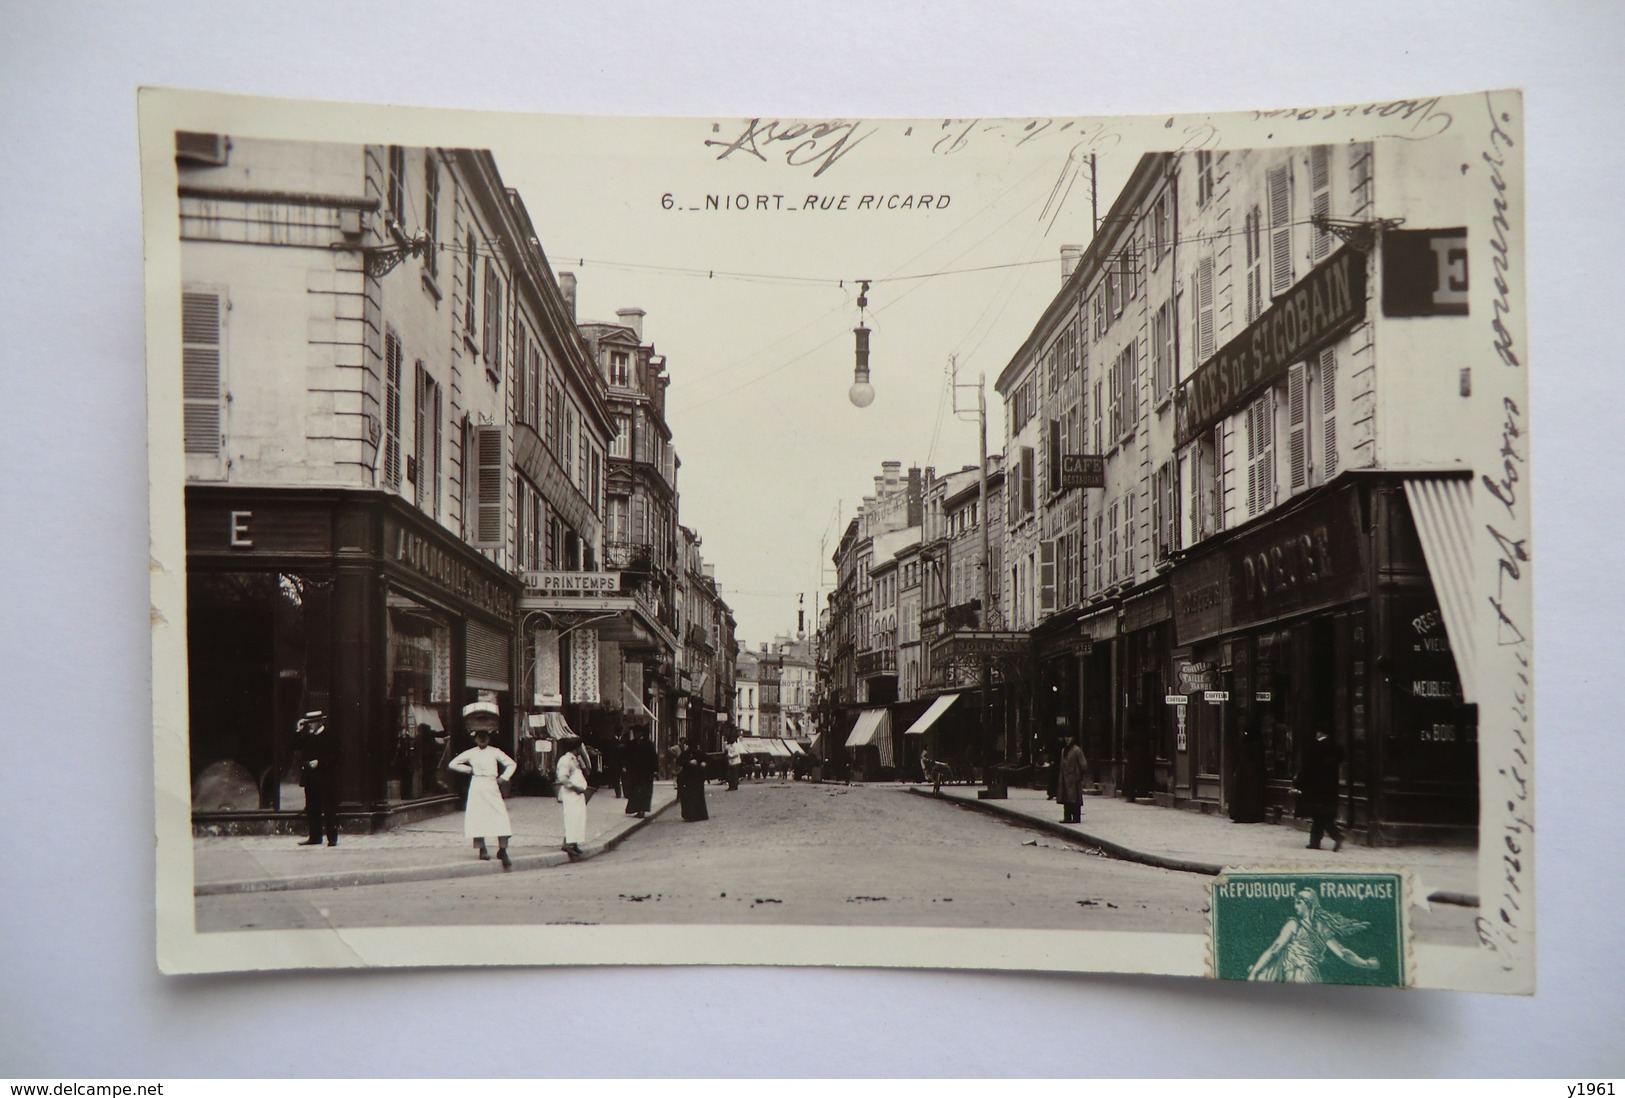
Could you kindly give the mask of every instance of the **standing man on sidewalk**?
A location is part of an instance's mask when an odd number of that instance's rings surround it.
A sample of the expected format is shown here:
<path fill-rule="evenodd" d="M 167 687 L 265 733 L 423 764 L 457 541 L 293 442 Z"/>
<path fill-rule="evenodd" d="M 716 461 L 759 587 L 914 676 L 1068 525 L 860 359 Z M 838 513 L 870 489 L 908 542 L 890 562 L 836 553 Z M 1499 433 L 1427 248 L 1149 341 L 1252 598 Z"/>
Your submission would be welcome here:
<path fill-rule="evenodd" d="M 727 742 L 726 750 L 728 786 L 729 791 L 737 791 L 740 774 L 742 752 L 737 735 Z"/>
<path fill-rule="evenodd" d="M 1295 782 L 1300 812 L 1309 814 L 1311 821 L 1311 831 L 1307 849 L 1320 849 L 1323 835 L 1329 835 L 1334 841 L 1333 852 L 1339 851 L 1343 844 L 1343 835 L 1337 823 L 1340 795 L 1340 770 L 1344 753 L 1324 726 L 1316 727 L 1315 738 L 1306 747 L 1301 768 Z"/>
<path fill-rule="evenodd" d="M 325 832 L 327 846 L 338 846 L 337 803 L 338 746 L 335 736 L 326 729 L 325 711 L 313 710 L 306 713 L 299 723 L 295 745 L 300 764 L 301 781 L 304 786 L 309 837 L 298 845 L 320 846 Z"/>

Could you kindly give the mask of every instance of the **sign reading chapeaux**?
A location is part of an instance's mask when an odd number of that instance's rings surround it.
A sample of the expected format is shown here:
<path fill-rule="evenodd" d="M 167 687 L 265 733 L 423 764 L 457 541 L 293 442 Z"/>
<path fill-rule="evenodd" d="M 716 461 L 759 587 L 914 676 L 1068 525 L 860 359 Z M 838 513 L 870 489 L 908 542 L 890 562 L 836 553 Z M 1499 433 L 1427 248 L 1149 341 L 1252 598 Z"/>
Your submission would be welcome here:
<path fill-rule="evenodd" d="M 1266 388 L 1285 379 L 1290 366 L 1314 355 L 1366 315 L 1367 255 L 1347 245 L 1317 266 L 1273 303 L 1259 318 L 1196 370 L 1175 392 L 1176 444 L 1183 447 L 1222 418 L 1233 413 Z"/>

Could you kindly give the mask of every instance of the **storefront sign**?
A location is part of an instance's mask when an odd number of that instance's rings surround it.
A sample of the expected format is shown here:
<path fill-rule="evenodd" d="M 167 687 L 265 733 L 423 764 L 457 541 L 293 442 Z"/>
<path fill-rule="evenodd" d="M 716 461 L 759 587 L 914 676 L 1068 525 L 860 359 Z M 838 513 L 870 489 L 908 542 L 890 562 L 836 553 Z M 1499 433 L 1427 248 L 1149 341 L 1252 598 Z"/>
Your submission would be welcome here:
<path fill-rule="evenodd" d="M 1061 459 L 1061 486 L 1063 490 L 1075 488 L 1105 488 L 1105 459 L 1104 455 L 1062 454 Z"/>
<path fill-rule="evenodd" d="M 1284 516 L 1232 544 L 1183 563 L 1170 575 L 1178 643 L 1184 645 L 1293 614 L 1348 602 L 1365 593 L 1365 541 L 1356 516 L 1357 499 L 1352 491 L 1344 491 Z"/>
<path fill-rule="evenodd" d="M 534 593 L 546 595 L 568 593 L 602 594 L 620 592 L 621 573 L 615 572 L 526 571 L 522 575 L 523 583 L 528 593 Z"/>
<path fill-rule="evenodd" d="M 1229 691 L 1209 690 L 1204 692 L 1204 701 L 1211 703 L 1221 703 L 1229 701 Z"/>
<path fill-rule="evenodd" d="M 1444 229 L 1402 230 L 1386 229 L 1381 236 L 1382 265 L 1382 311 L 1385 316 L 1404 317 L 1468 314 L 1468 262 L 1467 229 L 1459 227 Z"/>
<path fill-rule="evenodd" d="M 1236 411 L 1263 389 L 1284 379 L 1290 366 L 1318 352 L 1365 316 L 1367 256 L 1346 245 L 1312 270 L 1249 326 L 1194 372 L 1175 392 L 1176 445 L 1184 446 L 1223 417 Z"/>
<path fill-rule="evenodd" d="M 463 559 L 438 543 L 391 520 L 386 520 L 385 536 L 389 559 L 413 574 L 493 615 L 512 619 L 514 612 L 514 593 L 496 580 L 481 574 L 471 562 Z"/>

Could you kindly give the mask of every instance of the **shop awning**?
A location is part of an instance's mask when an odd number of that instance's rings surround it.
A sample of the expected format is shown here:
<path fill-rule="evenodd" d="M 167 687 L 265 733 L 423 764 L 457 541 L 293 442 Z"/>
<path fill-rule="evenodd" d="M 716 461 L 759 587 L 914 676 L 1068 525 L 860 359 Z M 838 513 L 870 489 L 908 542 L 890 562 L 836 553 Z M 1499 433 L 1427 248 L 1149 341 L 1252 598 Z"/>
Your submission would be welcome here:
<path fill-rule="evenodd" d="M 942 694 L 934 699 L 928 709 L 905 730 L 905 735 L 919 735 L 925 733 L 954 703 L 961 695 L 957 693 Z"/>
<path fill-rule="evenodd" d="M 848 749 L 873 745 L 879 750 L 881 766 L 894 766 L 890 717 L 889 711 L 883 708 L 872 708 L 861 711 L 857 721 L 846 741 Z"/>
<path fill-rule="evenodd" d="M 527 723 L 533 734 L 539 738 L 543 736 L 555 740 L 559 740 L 574 734 L 568 725 L 562 713 L 550 710 L 538 713 L 533 713 L 528 716 Z"/>
<path fill-rule="evenodd" d="M 1405 489 L 1444 621 L 1446 632 L 1455 660 L 1464 701 L 1476 704 L 1476 644 L 1471 541 L 1472 517 L 1471 480 L 1464 478 L 1415 477 L 1405 480 Z"/>

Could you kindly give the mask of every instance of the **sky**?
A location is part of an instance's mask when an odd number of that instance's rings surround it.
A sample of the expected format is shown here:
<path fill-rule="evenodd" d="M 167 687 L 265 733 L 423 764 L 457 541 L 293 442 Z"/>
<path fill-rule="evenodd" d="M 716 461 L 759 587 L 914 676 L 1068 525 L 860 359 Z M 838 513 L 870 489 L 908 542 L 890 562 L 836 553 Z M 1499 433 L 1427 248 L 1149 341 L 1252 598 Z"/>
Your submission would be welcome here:
<path fill-rule="evenodd" d="M 668 416 L 679 458 L 680 521 L 698 532 L 743 642 L 754 646 L 797 627 L 798 596 L 804 596 L 810 632 L 836 541 L 886 460 L 947 470 L 977 461 L 976 381 L 986 374 L 990 451 L 1003 449 L 1003 404 L 992 386 L 1061 284 L 1061 246 L 1087 243 L 1091 233 L 1091 153 L 1102 214 L 1139 156 L 1093 123 L 1063 120 L 850 120 L 814 125 L 770 118 L 650 120 L 527 118 L 490 143 L 505 182 L 521 194 L 554 269 L 577 274 L 579 320 L 614 320 L 617 309 L 644 308 L 644 338 L 668 361 Z M 860 281 L 867 279 L 874 403 L 863 410 L 850 404 Z M 961 418 L 948 402 L 950 357 L 957 361 Z"/>

